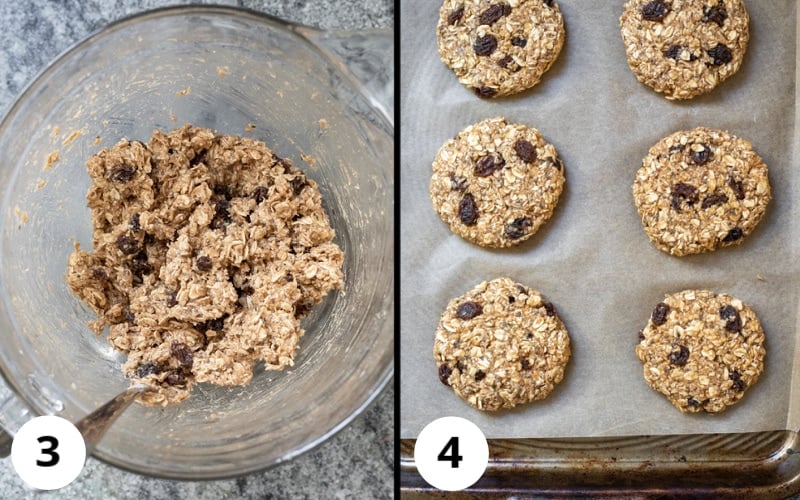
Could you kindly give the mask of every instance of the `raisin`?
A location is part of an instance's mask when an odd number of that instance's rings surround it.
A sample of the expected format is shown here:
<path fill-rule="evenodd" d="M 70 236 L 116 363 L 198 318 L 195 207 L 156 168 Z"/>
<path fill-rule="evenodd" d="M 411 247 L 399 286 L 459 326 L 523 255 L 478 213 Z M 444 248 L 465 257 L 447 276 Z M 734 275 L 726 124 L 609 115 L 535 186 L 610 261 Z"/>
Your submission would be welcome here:
<path fill-rule="evenodd" d="M 457 309 L 456 314 L 457 318 L 464 320 L 468 320 L 474 318 L 479 315 L 483 312 L 481 305 L 475 302 L 471 301 L 467 301 L 460 304 Z"/>
<path fill-rule="evenodd" d="M 473 196 L 469 192 L 462 197 L 462 198 L 459 204 L 459 220 L 465 225 L 469 226 L 476 223 L 478 216 L 478 208 Z"/>
<path fill-rule="evenodd" d="M 486 375 L 486 373 L 481 370 L 478 370 L 475 374 L 474 378 L 476 382 L 478 382 L 484 379 Z"/>
<path fill-rule="evenodd" d="M 556 310 L 553 304 L 549 302 L 545 301 L 541 304 L 545 310 L 547 316 L 552 317 L 556 315 Z"/>
<path fill-rule="evenodd" d="M 170 291 L 167 296 L 167 306 L 170 307 L 177 305 L 177 291 Z"/>
<path fill-rule="evenodd" d="M 192 167 L 196 166 L 201 163 L 205 164 L 206 162 L 206 149 L 202 150 L 198 153 L 196 153 L 190 161 L 190 166 Z"/>
<path fill-rule="evenodd" d="M 485 177 L 490 175 L 496 171 L 501 169 L 505 166 L 505 161 L 499 153 L 485 155 L 478 160 L 474 169 L 475 176 Z"/>
<path fill-rule="evenodd" d="M 139 378 L 143 378 L 149 375 L 156 374 L 160 371 L 157 366 L 153 363 L 148 362 L 140 365 L 137 368 L 137 375 Z"/>
<path fill-rule="evenodd" d="M 553 7 L 553 0 L 544 0 L 543 4 L 544 3 L 547 7 Z"/>
<path fill-rule="evenodd" d="M 744 236 L 743 232 L 740 228 L 736 227 L 729 231 L 722 241 L 725 243 L 729 243 L 734 242 L 740 239 Z"/>
<path fill-rule="evenodd" d="M 137 253 L 131 260 L 130 268 L 133 272 L 141 277 L 144 273 L 145 274 L 151 273 L 152 269 L 148 262 L 148 257 L 146 252 L 143 250 Z"/>
<path fill-rule="evenodd" d="M 527 217 L 523 217 L 515 219 L 506 226 L 505 235 L 510 239 L 514 240 L 522 238 L 528 231 L 528 230 L 532 225 L 532 221 Z"/>
<path fill-rule="evenodd" d="M 215 205 L 215 214 L 210 226 L 213 229 L 221 229 L 232 221 L 229 210 L 230 210 L 230 202 L 224 198 L 217 201 Z"/>
<path fill-rule="evenodd" d="M 468 185 L 467 178 L 462 176 L 456 176 L 455 174 L 451 174 L 450 178 L 451 184 L 451 190 L 461 192 L 465 191 Z"/>
<path fill-rule="evenodd" d="M 693 397 L 689 397 L 687 400 L 687 402 L 688 406 L 695 407 L 700 407 L 701 405 L 702 404 Z"/>
<path fill-rule="evenodd" d="M 477 87 L 473 89 L 478 97 L 485 98 L 491 98 L 497 94 L 497 90 L 493 88 L 489 87 Z"/>
<path fill-rule="evenodd" d="M 125 234 L 118 236 L 116 241 L 116 245 L 123 254 L 127 255 L 131 255 L 135 254 L 139 251 L 138 242 L 133 238 Z"/>
<path fill-rule="evenodd" d="M 716 205 L 726 203 L 728 199 L 727 195 L 723 194 L 711 194 L 706 197 L 703 201 L 701 205 L 701 209 L 706 209 Z"/>
<path fill-rule="evenodd" d="M 95 279 L 99 280 L 103 280 L 108 279 L 108 275 L 105 269 L 101 267 L 96 267 L 92 269 L 92 277 Z"/>
<path fill-rule="evenodd" d="M 692 205 L 698 201 L 697 189 L 692 185 L 684 183 L 677 183 L 672 189 L 672 200 L 671 205 L 674 210 L 680 211 L 681 204 L 684 200 L 687 204 Z"/>
<path fill-rule="evenodd" d="M 645 340 L 645 336 L 642 329 L 638 333 L 638 339 L 639 343 L 643 342 Z"/>
<path fill-rule="evenodd" d="M 670 311 L 670 307 L 664 302 L 661 302 L 657 304 L 652 313 L 651 318 L 653 325 L 658 326 L 662 325 L 667 322 L 667 317 Z"/>
<path fill-rule="evenodd" d="M 165 381 L 168 385 L 173 386 L 181 385 L 185 384 L 185 377 L 182 372 L 174 372 L 166 377 Z"/>
<path fill-rule="evenodd" d="M 459 372 L 464 373 L 466 370 L 466 368 L 462 360 L 460 358 L 456 363 L 456 369 L 460 370 L 459 371 Z"/>
<path fill-rule="evenodd" d="M 727 18 L 727 12 L 724 6 L 718 5 L 717 6 L 713 6 L 704 10 L 704 15 L 701 21 L 704 22 L 712 22 L 716 23 L 721 28 Z"/>
<path fill-rule="evenodd" d="M 479 21 L 481 25 L 491 25 L 502 17 L 510 14 L 511 8 L 508 4 L 500 3 L 491 6 L 482 13 L 479 17 Z"/>
<path fill-rule="evenodd" d="M 218 184 L 213 189 L 213 194 L 224 197 L 227 200 L 231 200 L 233 197 L 229 186 L 222 185 Z"/>
<path fill-rule="evenodd" d="M 718 66 L 732 62 L 733 57 L 729 48 L 723 44 L 719 44 L 714 47 L 708 51 L 708 54 L 713 60 L 711 65 Z"/>
<path fill-rule="evenodd" d="M 240 297 L 252 295 L 255 291 L 253 287 L 247 284 L 240 288 L 236 288 L 237 294 Z M 287 282 L 291 282 L 292 280 L 290 273 L 287 276 Z"/>
<path fill-rule="evenodd" d="M 308 181 L 304 175 L 300 174 L 293 179 L 290 183 L 292 187 L 294 195 L 297 196 L 301 193 L 306 186 L 308 186 Z"/>
<path fill-rule="evenodd" d="M 170 351 L 172 355 L 179 363 L 183 367 L 187 368 L 191 368 L 193 361 L 193 354 L 191 350 L 184 343 L 173 341 L 171 345 Z"/>
<path fill-rule="evenodd" d="M 132 232 L 138 232 L 141 230 L 140 219 L 140 213 L 136 213 L 131 216 L 129 223 L 129 226 Z"/>
<path fill-rule="evenodd" d="M 438 367 L 438 376 L 441 383 L 447 386 L 450 386 L 449 379 L 452 373 L 452 369 L 447 364 L 443 364 Z"/>
<path fill-rule="evenodd" d="M 734 370 L 729 371 L 729 379 L 733 381 L 732 387 L 736 392 L 740 392 L 744 391 L 746 387 L 746 383 L 742 379 L 740 374 Z"/>
<path fill-rule="evenodd" d="M 697 151 L 693 150 L 690 153 L 690 157 L 692 161 L 695 165 L 702 165 L 706 163 L 711 159 L 712 154 L 711 148 L 705 144 L 701 144 L 703 149 Z"/>
<path fill-rule="evenodd" d="M 664 57 L 667 57 L 671 59 L 675 59 L 678 62 L 681 58 L 681 54 L 684 48 L 679 45 L 670 45 L 668 49 L 664 51 Z"/>
<path fill-rule="evenodd" d="M 516 141 L 514 147 L 515 151 L 522 160 L 527 163 L 531 163 L 537 159 L 537 153 L 535 148 L 528 140 L 520 139 Z"/>
<path fill-rule="evenodd" d="M 508 296 L 509 305 L 510 304 L 514 304 L 516 300 L 517 299 L 513 296 Z"/>
<path fill-rule="evenodd" d="M 682 345 L 678 345 L 678 351 L 673 351 L 669 356 L 669 361 L 673 364 L 677 366 L 683 366 L 687 363 L 690 353 L 687 347 Z"/>
<path fill-rule="evenodd" d="M 728 185 L 732 190 L 737 200 L 741 200 L 745 198 L 745 193 L 743 183 L 742 181 L 739 181 L 734 178 L 733 175 L 729 175 L 728 180 Z"/>
<path fill-rule="evenodd" d="M 268 192 L 266 187 L 262 186 L 257 186 L 253 192 L 252 196 L 255 200 L 257 204 L 261 203 L 267 198 Z"/>
<path fill-rule="evenodd" d="M 226 313 L 225 315 L 207 322 L 208 329 L 219 332 L 223 329 L 224 325 L 224 321 L 228 316 Z"/>
<path fill-rule="evenodd" d="M 108 179 L 113 182 L 118 183 L 126 183 L 132 180 L 136 172 L 136 168 L 130 165 L 126 164 L 121 165 L 116 167 L 108 174 Z"/>
<path fill-rule="evenodd" d="M 496 62 L 498 66 L 504 69 L 508 69 L 514 72 L 519 71 L 520 67 L 511 56 L 507 55 Z"/>
<path fill-rule="evenodd" d="M 741 318 L 738 311 L 731 305 L 727 305 L 719 308 L 719 314 L 722 320 L 726 321 L 725 329 L 729 332 L 734 333 L 739 333 L 741 330 Z"/>
<path fill-rule="evenodd" d="M 531 365 L 528 359 L 522 359 L 520 362 L 521 366 L 521 370 L 526 371 L 530 370 L 531 366 Z"/>
<path fill-rule="evenodd" d="M 527 44 L 527 39 L 523 37 L 515 36 L 517 37 L 512 38 L 511 43 L 514 46 L 524 48 Z"/>
<path fill-rule="evenodd" d="M 460 21 L 463 17 L 464 13 L 464 7 L 465 6 L 461 5 L 449 14 L 447 20 L 448 25 L 454 25 Z"/>
<path fill-rule="evenodd" d="M 660 21 L 664 19 L 671 9 L 667 4 L 660 0 L 655 0 L 648 3 L 642 7 L 641 12 L 643 19 L 650 21 Z"/>
<path fill-rule="evenodd" d="M 196 259 L 196 265 L 198 269 L 203 272 L 206 272 L 212 269 L 213 264 L 210 258 L 206 256 L 201 256 Z"/>
<path fill-rule="evenodd" d="M 489 56 L 496 50 L 497 46 L 497 40 L 492 34 L 488 34 L 481 37 L 477 38 L 473 45 L 473 49 L 476 55 L 481 56 Z"/>
<path fill-rule="evenodd" d="M 295 318 L 303 318 L 309 314 L 313 308 L 314 303 L 309 301 L 305 301 L 297 304 L 295 306 L 294 314 Z"/>

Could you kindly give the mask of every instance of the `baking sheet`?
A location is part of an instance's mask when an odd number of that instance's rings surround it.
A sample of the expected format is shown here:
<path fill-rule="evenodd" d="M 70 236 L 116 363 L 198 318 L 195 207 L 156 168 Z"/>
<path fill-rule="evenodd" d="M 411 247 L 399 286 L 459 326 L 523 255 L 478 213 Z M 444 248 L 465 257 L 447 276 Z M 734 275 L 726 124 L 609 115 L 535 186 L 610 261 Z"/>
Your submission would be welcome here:
<path fill-rule="evenodd" d="M 400 438 L 414 438 L 430 420 L 449 415 L 463 416 L 480 426 L 487 438 L 576 437 L 764 431 L 800 428 L 796 404 L 789 404 L 799 385 L 796 348 L 800 267 L 798 262 L 797 141 L 795 133 L 796 3 L 791 0 L 749 3 L 751 40 L 741 70 L 709 94 L 686 102 L 671 102 L 636 81 L 627 64 L 618 23 L 624 1 L 559 0 L 567 31 L 566 43 L 557 61 L 537 87 L 515 97 L 483 101 L 462 86 L 437 56 L 435 31 L 440 1 L 404 0 L 401 4 L 401 229 Z M 438 381 L 432 350 L 435 328 L 447 302 L 482 281 L 505 275 L 539 291 L 555 304 L 572 338 L 573 356 L 563 381 L 547 399 L 500 413 L 484 413 L 473 409 Z M 676 258 L 657 250 L 645 236 L 633 203 L 630 185 L 650 146 L 669 133 L 698 126 L 724 129 L 751 141 L 770 169 L 773 199 L 761 224 L 741 246 L 704 255 Z M 516 248 L 501 250 L 482 249 L 451 233 L 432 208 L 428 193 L 432 160 L 442 143 L 468 125 L 495 115 L 538 128 L 560 153 L 567 171 L 566 188 L 553 218 L 536 235 Z M 731 294 L 750 304 L 759 315 L 767 335 L 766 371 L 738 405 L 721 414 L 682 414 L 644 382 L 641 364 L 634 352 L 638 334 L 663 294 L 689 288 L 706 288 Z"/>

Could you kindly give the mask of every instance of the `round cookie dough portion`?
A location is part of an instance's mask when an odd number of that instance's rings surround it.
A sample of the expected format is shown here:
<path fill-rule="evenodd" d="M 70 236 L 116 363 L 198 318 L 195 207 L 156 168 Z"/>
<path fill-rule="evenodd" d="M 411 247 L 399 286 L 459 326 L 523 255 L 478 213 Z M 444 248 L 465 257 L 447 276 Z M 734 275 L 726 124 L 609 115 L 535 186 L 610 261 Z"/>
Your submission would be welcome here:
<path fill-rule="evenodd" d="M 765 337 L 762 327 L 754 311 L 747 305 L 732 296 L 704 290 L 688 290 L 665 296 L 664 301 L 656 305 L 646 326 L 640 333 L 636 353 L 644 365 L 644 378 L 650 387 L 663 394 L 682 412 L 720 412 L 741 399 L 745 391 L 756 382 L 764 369 Z"/>
<path fill-rule="evenodd" d="M 658 248 L 673 255 L 680 256 L 712 251 L 720 247 L 738 245 L 751 233 L 763 216 L 771 197 L 767 166 L 754 151 L 750 142 L 723 131 L 705 128 L 676 132 L 661 140 L 651 148 L 636 176 L 633 186 L 633 197 L 647 235 Z"/>
<path fill-rule="evenodd" d="M 476 0 L 445 0 L 441 6 L 437 29 L 438 49 L 441 60 L 454 71 L 460 82 L 474 91 L 478 96 L 487 98 L 514 94 L 532 87 L 537 84 L 556 59 L 564 43 L 565 33 L 563 18 L 557 3 L 552 0 L 514 0 L 498 1 Z"/>
<path fill-rule="evenodd" d="M 749 17 L 742 0 L 629 0 L 625 5 L 620 20 L 621 33 L 626 49 L 628 64 L 638 80 L 656 91 L 664 94 L 667 99 L 688 99 L 710 91 L 737 71 L 742 63 L 749 39 Z"/>
<path fill-rule="evenodd" d="M 492 118 L 467 127 L 453 139 L 449 140 L 439 149 L 432 166 L 433 173 L 430 185 L 430 194 L 433 205 L 442 220 L 448 224 L 454 233 L 479 246 L 501 248 L 518 244 L 532 236 L 551 216 L 557 204 L 565 182 L 564 167 L 554 146 L 544 140 L 538 130 L 517 124 L 508 124 L 504 118 Z"/>
<path fill-rule="evenodd" d="M 498 278 L 480 284 L 464 295 L 451 300 L 442 316 L 436 333 L 433 351 L 440 381 L 454 390 L 457 395 L 479 410 L 492 411 L 510 408 L 547 397 L 562 379 L 571 354 L 569 335 L 555 308 L 537 292 L 507 278 Z"/>

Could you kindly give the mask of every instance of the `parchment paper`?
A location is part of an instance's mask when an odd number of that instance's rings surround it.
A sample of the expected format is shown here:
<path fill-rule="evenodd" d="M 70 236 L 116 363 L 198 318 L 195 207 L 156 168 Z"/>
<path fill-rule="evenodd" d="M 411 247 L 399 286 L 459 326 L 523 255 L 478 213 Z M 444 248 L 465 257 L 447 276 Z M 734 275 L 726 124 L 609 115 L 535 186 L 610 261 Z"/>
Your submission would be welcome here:
<path fill-rule="evenodd" d="M 795 133 L 796 7 L 795 1 L 749 1 L 751 41 L 740 71 L 709 94 L 686 102 L 671 102 L 636 81 L 627 64 L 618 24 L 623 1 L 559 0 L 567 28 L 566 44 L 557 62 L 534 89 L 513 98 L 483 101 L 464 88 L 437 57 L 435 31 L 439 0 L 409 0 L 401 4 L 401 437 L 414 438 L 428 422 L 446 415 L 462 416 L 478 424 L 488 438 L 570 437 L 762 431 L 800 428 L 792 393 L 798 388 L 796 345 L 799 291 L 797 182 L 799 169 Z M 572 336 L 573 356 L 564 380 L 548 399 L 501 413 L 484 413 L 473 409 L 438 381 L 432 350 L 435 328 L 447 302 L 484 280 L 506 275 L 541 292 L 556 305 Z M 633 203 L 630 185 L 650 146 L 672 131 L 702 126 L 724 129 L 749 140 L 768 165 L 774 198 L 757 230 L 740 246 L 698 256 L 676 258 L 657 250 L 645 236 Z M 559 151 L 567 169 L 567 185 L 555 215 L 534 237 L 513 250 L 487 250 L 471 244 L 451 233 L 433 210 L 428 193 L 432 160 L 442 143 L 468 125 L 496 115 L 537 128 Z M 634 352 L 637 334 L 665 293 L 689 288 L 704 288 L 731 293 L 751 305 L 760 316 L 767 335 L 767 365 L 764 374 L 739 403 L 723 413 L 684 415 L 644 383 L 641 364 Z"/>

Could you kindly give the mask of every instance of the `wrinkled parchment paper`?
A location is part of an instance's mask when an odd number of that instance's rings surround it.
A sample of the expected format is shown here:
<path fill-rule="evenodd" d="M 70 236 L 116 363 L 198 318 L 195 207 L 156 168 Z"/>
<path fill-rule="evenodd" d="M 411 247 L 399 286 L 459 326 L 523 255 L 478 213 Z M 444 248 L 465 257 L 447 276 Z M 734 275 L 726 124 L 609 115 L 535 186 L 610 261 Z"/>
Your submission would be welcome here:
<path fill-rule="evenodd" d="M 618 24 L 623 1 L 558 0 L 565 18 L 567 39 L 560 57 L 538 86 L 516 97 L 483 101 L 464 88 L 437 57 L 435 31 L 439 0 L 402 1 L 401 80 L 401 438 L 414 438 L 428 422 L 446 415 L 462 416 L 476 423 L 489 438 L 574 437 L 760 431 L 798 429 L 798 378 L 796 344 L 800 279 L 797 182 L 800 175 L 795 134 L 796 4 L 793 0 L 746 2 L 751 16 L 751 42 L 740 71 L 709 94 L 686 102 L 671 102 L 636 81 L 627 64 Z M 505 275 L 539 291 L 555 304 L 572 336 L 573 356 L 563 381 L 548 399 L 501 413 L 484 413 L 472 408 L 439 382 L 432 354 L 434 331 L 447 302 L 482 281 Z M 676 258 L 657 250 L 644 234 L 630 193 L 634 176 L 650 146 L 669 133 L 697 126 L 720 127 L 751 141 L 768 166 L 774 198 L 756 231 L 740 246 L 705 255 Z M 451 233 L 432 208 L 428 193 L 432 160 L 442 143 L 470 124 L 495 115 L 535 127 L 558 149 L 567 169 L 567 186 L 553 218 L 535 236 L 513 250 L 482 249 Z M 723 413 L 684 415 L 644 383 L 641 364 L 634 352 L 637 334 L 665 293 L 698 287 L 731 293 L 751 305 L 759 315 L 767 334 L 767 365 L 764 374 L 739 403 Z"/>

